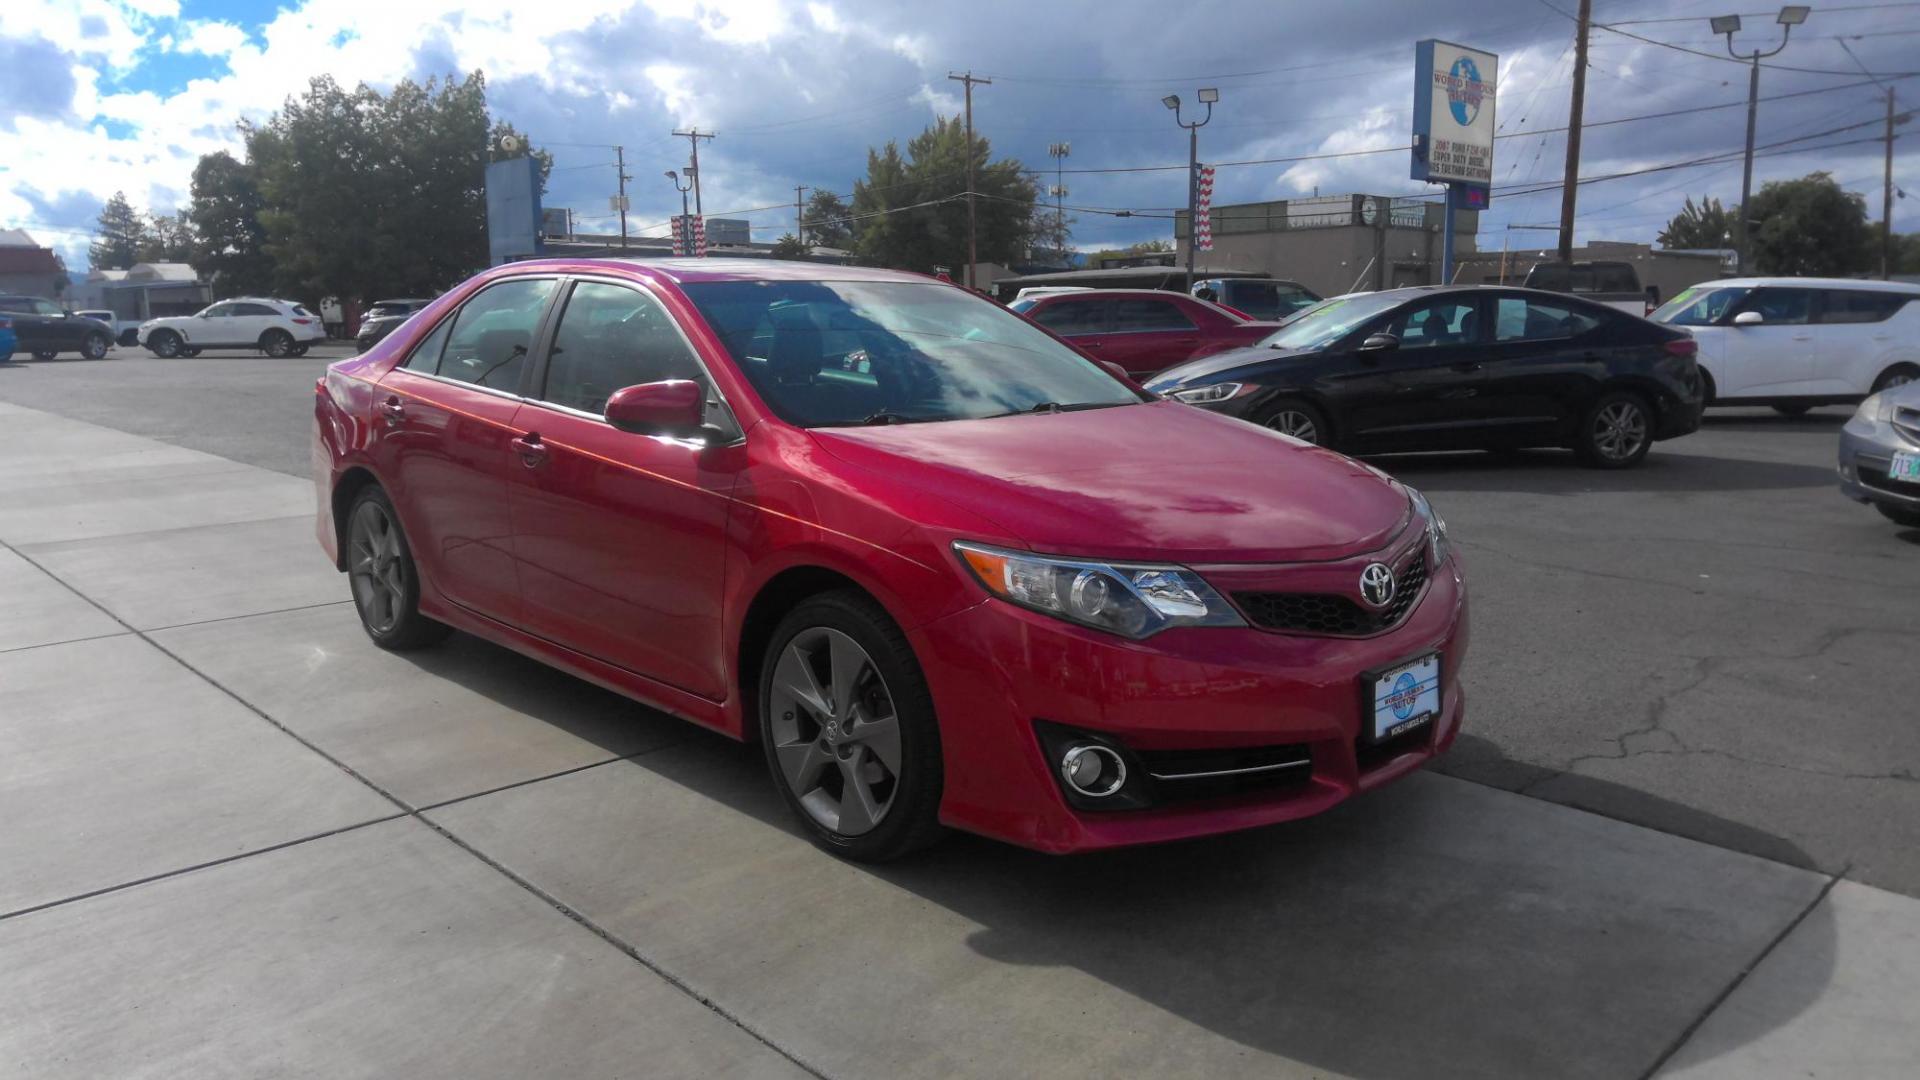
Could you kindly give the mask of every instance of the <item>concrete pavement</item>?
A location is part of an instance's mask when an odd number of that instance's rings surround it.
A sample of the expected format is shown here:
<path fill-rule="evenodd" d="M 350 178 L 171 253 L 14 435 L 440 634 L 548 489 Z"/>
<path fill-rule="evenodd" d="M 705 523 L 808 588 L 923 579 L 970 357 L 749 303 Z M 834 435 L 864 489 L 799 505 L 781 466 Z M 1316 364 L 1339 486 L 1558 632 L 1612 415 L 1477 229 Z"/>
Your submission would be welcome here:
<path fill-rule="evenodd" d="M 1791 840 L 1583 772 L 1590 799 L 1620 799 L 1735 841 L 1721 847 L 1448 776 L 1423 775 L 1310 822 L 1194 844 L 1055 860 L 960 836 L 910 862 L 876 871 L 832 860 L 797 837 L 755 754 L 469 638 L 406 658 L 370 646 L 303 525 L 311 494 L 303 480 L 60 416 L 0 403 L 0 867 L 0 1074 L 43 1076 L 706 1076 L 1344 1075 L 1349 1076 L 1906 1076 L 1920 1037 L 1900 1016 L 1920 991 L 1920 902 L 1826 873 Z M 1491 661 L 1482 606 L 1478 663 Z M 1736 682 L 1763 678 L 1724 660 Z"/>

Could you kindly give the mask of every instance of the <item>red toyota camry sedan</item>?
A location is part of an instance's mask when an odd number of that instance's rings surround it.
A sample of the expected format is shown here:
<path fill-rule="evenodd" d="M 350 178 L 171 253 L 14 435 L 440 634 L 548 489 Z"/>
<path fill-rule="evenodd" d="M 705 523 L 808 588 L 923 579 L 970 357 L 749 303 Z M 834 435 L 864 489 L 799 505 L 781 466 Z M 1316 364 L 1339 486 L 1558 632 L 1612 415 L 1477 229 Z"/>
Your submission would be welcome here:
<path fill-rule="evenodd" d="M 1300 818 L 1406 774 L 1452 743 L 1461 722 L 1467 600 L 1443 522 L 1421 495 L 1361 463 L 1256 426 L 1148 395 L 1020 317 L 962 289 L 911 274 L 809 264 L 716 260 L 520 262 L 457 286 L 364 355 L 334 364 L 316 386 L 314 462 L 320 543 L 346 576 L 366 633 L 386 649 L 427 646 L 457 627 L 763 749 L 778 789 L 816 842 L 851 859 L 890 859 L 957 827 L 1054 853 L 1169 840 Z"/>

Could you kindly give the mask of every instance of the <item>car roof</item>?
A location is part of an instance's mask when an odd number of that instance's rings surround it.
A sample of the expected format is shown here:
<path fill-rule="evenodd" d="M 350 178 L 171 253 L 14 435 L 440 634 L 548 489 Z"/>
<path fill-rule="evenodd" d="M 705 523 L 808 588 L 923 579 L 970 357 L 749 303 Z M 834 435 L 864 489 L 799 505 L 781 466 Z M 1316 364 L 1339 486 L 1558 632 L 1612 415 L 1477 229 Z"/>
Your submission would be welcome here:
<path fill-rule="evenodd" d="M 1694 288 L 1713 287 L 1799 287 L 1853 289 L 1920 294 L 1920 285 L 1902 282 L 1847 278 L 1815 277 L 1749 277 L 1720 279 L 1698 283 Z"/>
<path fill-rule="evenodd" d="M 570 258 L 528 260 L 506 264 L 495 271 L 528 272 L 614 272 L 664 280 L 679 284 L 737 281 L 862 281 L 945 284 L 929 275 L 912 272 L 801 261 L 740 258 L 669 257 L 653 259 L 623 258 L 618 259 Z"/>
<path fill-rule="evenodd" d="M 1186 293 L 1146 288 L 1099 288 L 1081 290 L 1076 292 L 1051 294 L 1041 299 L 1051 300 L 1078 300 L 1123 297 L 1146 298 L 1172 298 L 1204 303 Z"/>

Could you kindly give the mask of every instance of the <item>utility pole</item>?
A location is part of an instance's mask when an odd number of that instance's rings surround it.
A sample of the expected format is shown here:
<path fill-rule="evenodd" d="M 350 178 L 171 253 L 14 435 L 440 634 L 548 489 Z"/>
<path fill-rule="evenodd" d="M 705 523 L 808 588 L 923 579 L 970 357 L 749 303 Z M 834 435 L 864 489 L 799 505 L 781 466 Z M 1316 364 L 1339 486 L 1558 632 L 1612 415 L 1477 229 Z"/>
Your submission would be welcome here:
<path fill-rule="evenodd" d="M 686 137 L 690 139 L 691 154 L 690 165 L 686 172 L 692 177 L 694 210 L 695 216 L 703 216 L 701 201 L 701 179 L 698 161 L 698 147 L 701 139 L 711 140 L 716 136 L 712 133 L 700 133 L 696 126 L 687 130 L 675 130 L 672 134 L 677 137 Z"/>
<path fill-rule="evenodd" d="M 950 73 L 949 80 L 964 82 L 965 90 L 965 123 L 967 175 L 966 203 L 968 226 L 968 239 L 967 262 L 964 279 L 966 287 L 971 291 L 975 286 L 975 265 L 977 261 L 977 230 L 975 200 L 975 175 L 972 112 L 972 89 L 975 84 L 991 85 L 991 79 L 973 77 L 970 70 L 963 75 Z"/>
<path fill-rule="evenodd" d="M 1883 232 L 1881 262 L 1881 278 L 1888 281 L 1893 266 L 1894 238 L 1892 225 L 1893 200 L 1894 196 L 1893 173 L 1895 110 L 1895 90 L 1889 85 L 1886 90 L 1886 116 L 1883 203 Z"/>
<path fill-rule="evenodd" d="M 625 182 L 631 178 L 624 170 L 624 147 L 618 145 L 614 147 L 616 151 L 618 193 L 616 202 L 619 210 L 621 240 L 620 245 L 623 250 L 628 247 L 628 231 L 627 218 L 628 202 L 625 190 Z"/>
<path fill-rule="evenodd" d="M 796 237 L 804 247 L 804 224 L 803 195 L 808 188 L 797 184 L 795 188 L 796 196 Z"/>
<path fill-rule="evenodd" d="M 1748 267 L 1750 226 L 1748 213 L 1751 191 L 1760 67 L 1760 60 L 1780 53 L 1789 42 L 1792 28 L 1805 22 L 1811 8 L 1803 5 L 1787 5 L 1779 11 L 1776 22 L 1784 28 L 1781 42 L 1771 50 L 1763 51 L 1756 49 L 1744 56 L 1733 48 L 1733 35 L 1741 29 L 1741 15 L 1710 17 L 1711 32 L 1725 35 L 1728 53 L 1735 58 L 1748 61 L 1750 66 L 1749 92 L 1740 208 L 1736 216 L 1737 273 L 1744 275 Z"/>
<path fill-rule="evenodd" d="M 1577 197 L 1577 183 L 1581 146 L 1585 83 L 1591 9 L 1591 0 L 1580 0 L 1578 11 L 1572 91 L 1568 126 L 1566 159 L 1558 240 L 1558 257 L 1561 264 L 1570 265 L 1572 261 L 1572 249 Z"/>
<path fill-rule="evenodd" d="M 1052 186 L 1051 194 L 1056 198 L 1056 240 L 1060 256 L 1064 262 L 1066 256 L 1066 231 L 1063 200 L 1068 191 L 1064 181 L 1064 161 L 1070 154 L 1070 143 L 1066 142 L 1050 143 L 1048 153 L 1056 160 L 1056 184 Z"/>

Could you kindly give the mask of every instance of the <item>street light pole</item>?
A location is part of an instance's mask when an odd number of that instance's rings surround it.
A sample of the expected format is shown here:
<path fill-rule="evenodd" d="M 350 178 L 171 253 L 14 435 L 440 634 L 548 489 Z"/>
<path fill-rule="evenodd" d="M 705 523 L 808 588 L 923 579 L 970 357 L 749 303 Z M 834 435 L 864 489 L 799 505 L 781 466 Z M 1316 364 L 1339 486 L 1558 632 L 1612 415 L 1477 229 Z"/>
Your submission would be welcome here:
<path fill-rule="evenodd" d="M 1196 227 L 1198 186 L 1197 155 L 1197 130 L 1210 121 L 1213 106 L 1220 97 L 1216 88 L 1201 88 L 1197 94 L 1199 102 L 1206 105 L 1206 113 L 1200 120 L 1193 122 L 1182 121 L 1180 114 L 1181 101 L 1178 95 L 1170 95 L 1162 99 L 1163 105 L 1175 113 L 1176 124 L 1190 131 L 1190 157 L 1188 175 L 1188 207 L 1187 211 L 1188 241 L 1185 268 L 1185 291 L 1190 294 L 1193 286 L 1197 231 Z"/>
<path fill-rule="evenodd" d="M 1741 29 L 1741 17 L 1737 14 L 1710 18 L 1710 25 L 1714 33 L 1725 35 L 1730 56 L 1750 62 L 1750 73 L 1741 200 L 1736 218 L 1737 272 L 1744 276 L 1748 267 L 1750 222 L 1748 215 L 1751 191 L 1760 67 L 1759 60 L 1779 54 L 1789 42 L 1792 28 L 1805 22 L 1811 8 L 1803 5 L 1788 5 L 1781 9 L 1775 21 L 1784 28 L 1781 42 L 1769 51 L 1756 50 L 1744 55 L 1734 48 L 1733 35 Z"/>

